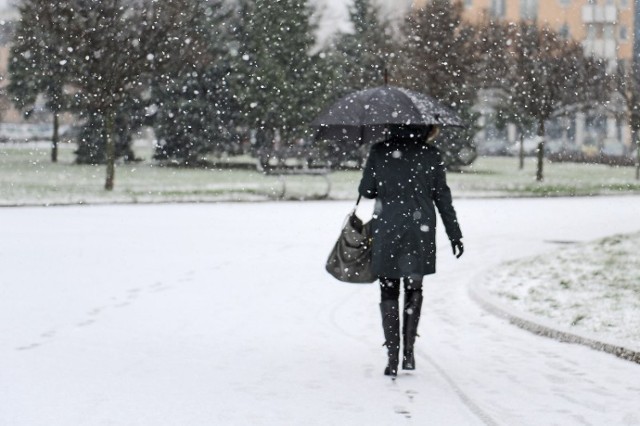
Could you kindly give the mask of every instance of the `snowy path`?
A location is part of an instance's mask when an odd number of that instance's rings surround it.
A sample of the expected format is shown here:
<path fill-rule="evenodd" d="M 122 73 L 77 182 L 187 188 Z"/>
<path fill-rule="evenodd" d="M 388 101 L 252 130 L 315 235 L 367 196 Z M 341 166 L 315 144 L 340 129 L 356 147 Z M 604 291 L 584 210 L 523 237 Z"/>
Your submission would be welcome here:
<path fill-rule="evenodd" d="M 1 209 L 0 219 L 0 426 L 108 425 L 395 425 L 640 425 L 640 367 L 610 355 L 532 335 L 484 312 L 468 298 L 467 283 L 501 262 L 558 248 L 551 240 L 587 240 L 640 229 L 640 197 L 605 197 L 592 199 L 460 200 L 456 202 L 465 236 L 466 255 L 458 261 L 452 257 L 440 226 L 439 274 L 426 280 L 416 373 L 402 373 L 395 384 L 381 375 L 384 363 L 376 287 L 335 283 L 321 267 L 350 204 L 341 202 L 41 208 Z"/>

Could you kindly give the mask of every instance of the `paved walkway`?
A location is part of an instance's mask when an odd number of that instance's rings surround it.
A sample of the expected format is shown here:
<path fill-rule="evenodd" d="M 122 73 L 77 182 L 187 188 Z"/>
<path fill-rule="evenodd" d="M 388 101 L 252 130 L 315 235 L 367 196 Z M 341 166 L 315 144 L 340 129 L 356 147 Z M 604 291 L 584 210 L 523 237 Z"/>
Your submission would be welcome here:
<path fill-rule="evenodd" d="M 470 301 L 467 291 L 469 281 L 473 281 L 475 275 L 490 272 L 495 265 L 503 261 L 532 255 L 548 250 L 561 248 L 550 241 L 587 241 L 615 233 L 636 231 L 640 226 L 640 198 L 621 198 L 522 200 L 460 203 L 461 220 L 466 229 L 468 256 L 456 268 L 451 258 L 441 255 L 440 272 L 432 282 L 432 298 L 426 302 L 434 308 L 426 317 L 427 337 L 433 339 L 433 345 L 423 345 L 476 404 L 502 425 L 640 424 L 640 381 L 640 368 L 635 364 L 578 345 L 564 344 L 520 330 L 488 314 Z"/>
<path fill-rule="evenodd" d="M 321 268 L 350 203 L 334 202 L 0 209 L 0 271 L 0 425 L 283 425 L 398 425 L 640 425 L 640 366 L 582 346 L 561 343 L 524 331 L 484 311 L 468 297 L 468 284 L 502 262 L 559 248 L 552 240 L 585 241 L 620 232 L 639 230 L 640 197 L 604 197 L 587 199 L 457 200 L 467 253 L 458 261 L 451 255 L 441 228 L 438 274 L 425 280 L 425 301 L 418 345 L 418 371 L 402 374 L 394 383 L 381 375 L 384 363 L 376 287 L 335 283 Z"/>

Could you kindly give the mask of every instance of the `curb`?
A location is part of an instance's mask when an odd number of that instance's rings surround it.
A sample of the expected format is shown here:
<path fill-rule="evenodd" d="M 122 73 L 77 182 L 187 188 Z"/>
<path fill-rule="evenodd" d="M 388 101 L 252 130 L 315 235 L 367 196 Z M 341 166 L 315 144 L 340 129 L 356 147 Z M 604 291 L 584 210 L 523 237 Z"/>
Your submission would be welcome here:
<path fill-rule="evenodd" d="M 506 319 L 511 323 L 523 329 L 538 335 L 551 338 L 561 342 L 579 344 L 589 347 L 593 349 L 611 354 L 625 360 L 640 364 L 640 351 L 629 348 L 618 342 L 608 341 L 595 336 L 584 333 L 580 333 L 555 325 L 543 318 L 537 317 L 521 312 L 516 312 L 489 294 L 477 284 L 473 284 L 469 286 L 469 294 L 471 298 L 487 311 L 499 317 Z"/>
<path fill-rule="evenodd" d="M 287 197 L 283 199 L 266 193 L 255 194 L 255 198 L 248 197 L 244 198 L 225 197 L 215 198 L 173 199 L 139 200 L 134 198 L 110 200 L 101 199 L 89 201 L 81 200 L 72 201 L 36 202 L 31 201 L 10 203 L 0 200 L 0 209 L 26 207 L 58 207 L 99 206 L 140 205 L 200 204 L 239 203 L 295 202 L 306 202 L 325 201 L 336 202 L 353 201 L 355 192 L 349 195 L 329 195 L 324 198 L 312 195 L 308 197 Z M 640 191 L 626 192 L 620 193 L 604 193 L 588 195 L 573 195 L 569 194 L 547 195 L 525 195 L 498 193 L 474 194 L 470 193 L 457 195 L 455 199 L 464 200 L 513 200 L 558 198 L 575 199 L 598 197 L 635 197 L 640 196 Z M 239 194 L 246 194 L 241 192 Z"/>

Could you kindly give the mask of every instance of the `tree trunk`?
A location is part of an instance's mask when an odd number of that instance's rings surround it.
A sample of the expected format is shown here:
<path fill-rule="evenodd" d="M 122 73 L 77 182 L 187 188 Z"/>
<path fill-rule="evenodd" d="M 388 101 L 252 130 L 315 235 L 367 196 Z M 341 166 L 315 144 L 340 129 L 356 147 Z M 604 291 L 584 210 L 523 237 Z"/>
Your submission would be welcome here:
<path fill-rule="evenodd" d="M 522 170 L 524 169 L 524 156 L 525 158 L 524 151 L 524 132 L 520 132 L 520 136 L 519 159 L 519 169 Z"/>
<path fill-rule="evenodd" d="M 51 159 L 53 163 L 56 163 L 58 158 L 58 153 L 59 131 L 59 115 L 56 111 L 53 114 L 53 127 L 52 144 Z"/>
<path fill-rule="evenodd" d="M 539 182 L 543 181 L 543 167 L 544 159 L 545 137 L 545 131 L 544 120 L 541 120 L 538 124 L 538 135 L 540 139 L 538 143 L 537 150 L 537 165 L 536 180 Z"/>
<path fill-rule="evenodd" d="M 633 132 L 636 146 L 636 180 L 640 180 L 640 140 L 638 137 L 638 130 L 637 130 Z"/>
<path fill-rule="evenodd" d="M 105 115 L 106 150 L 106 167 L 107 165 L 106 173 L 105 190 L 109 191 L 113 190 L 115 173 L 115 142 L 113 137 L 114 119 L 114 114 L 112 111 L 108 111 Z"/>

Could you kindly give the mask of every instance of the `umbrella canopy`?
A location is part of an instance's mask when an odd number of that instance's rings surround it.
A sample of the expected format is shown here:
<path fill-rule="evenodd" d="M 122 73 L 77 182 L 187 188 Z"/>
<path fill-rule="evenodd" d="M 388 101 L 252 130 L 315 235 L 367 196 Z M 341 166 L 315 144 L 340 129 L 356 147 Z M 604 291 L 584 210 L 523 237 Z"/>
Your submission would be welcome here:
<path fill-rule="evenodd" d="M 413 132 L 423 130 L 430 125 L 464 127 L 464 122 L 456 113 L 429 96 L 398 87 L 390 86 L 381 86 L 374 88 L 355 92 L 342 98 L 329 107 L 312 122 L 310 126 L 317 129 L 316 139 L 345 139 L 358 140 L 362 143 L 373 141 L 388 133 L 390 128 Z"/>

